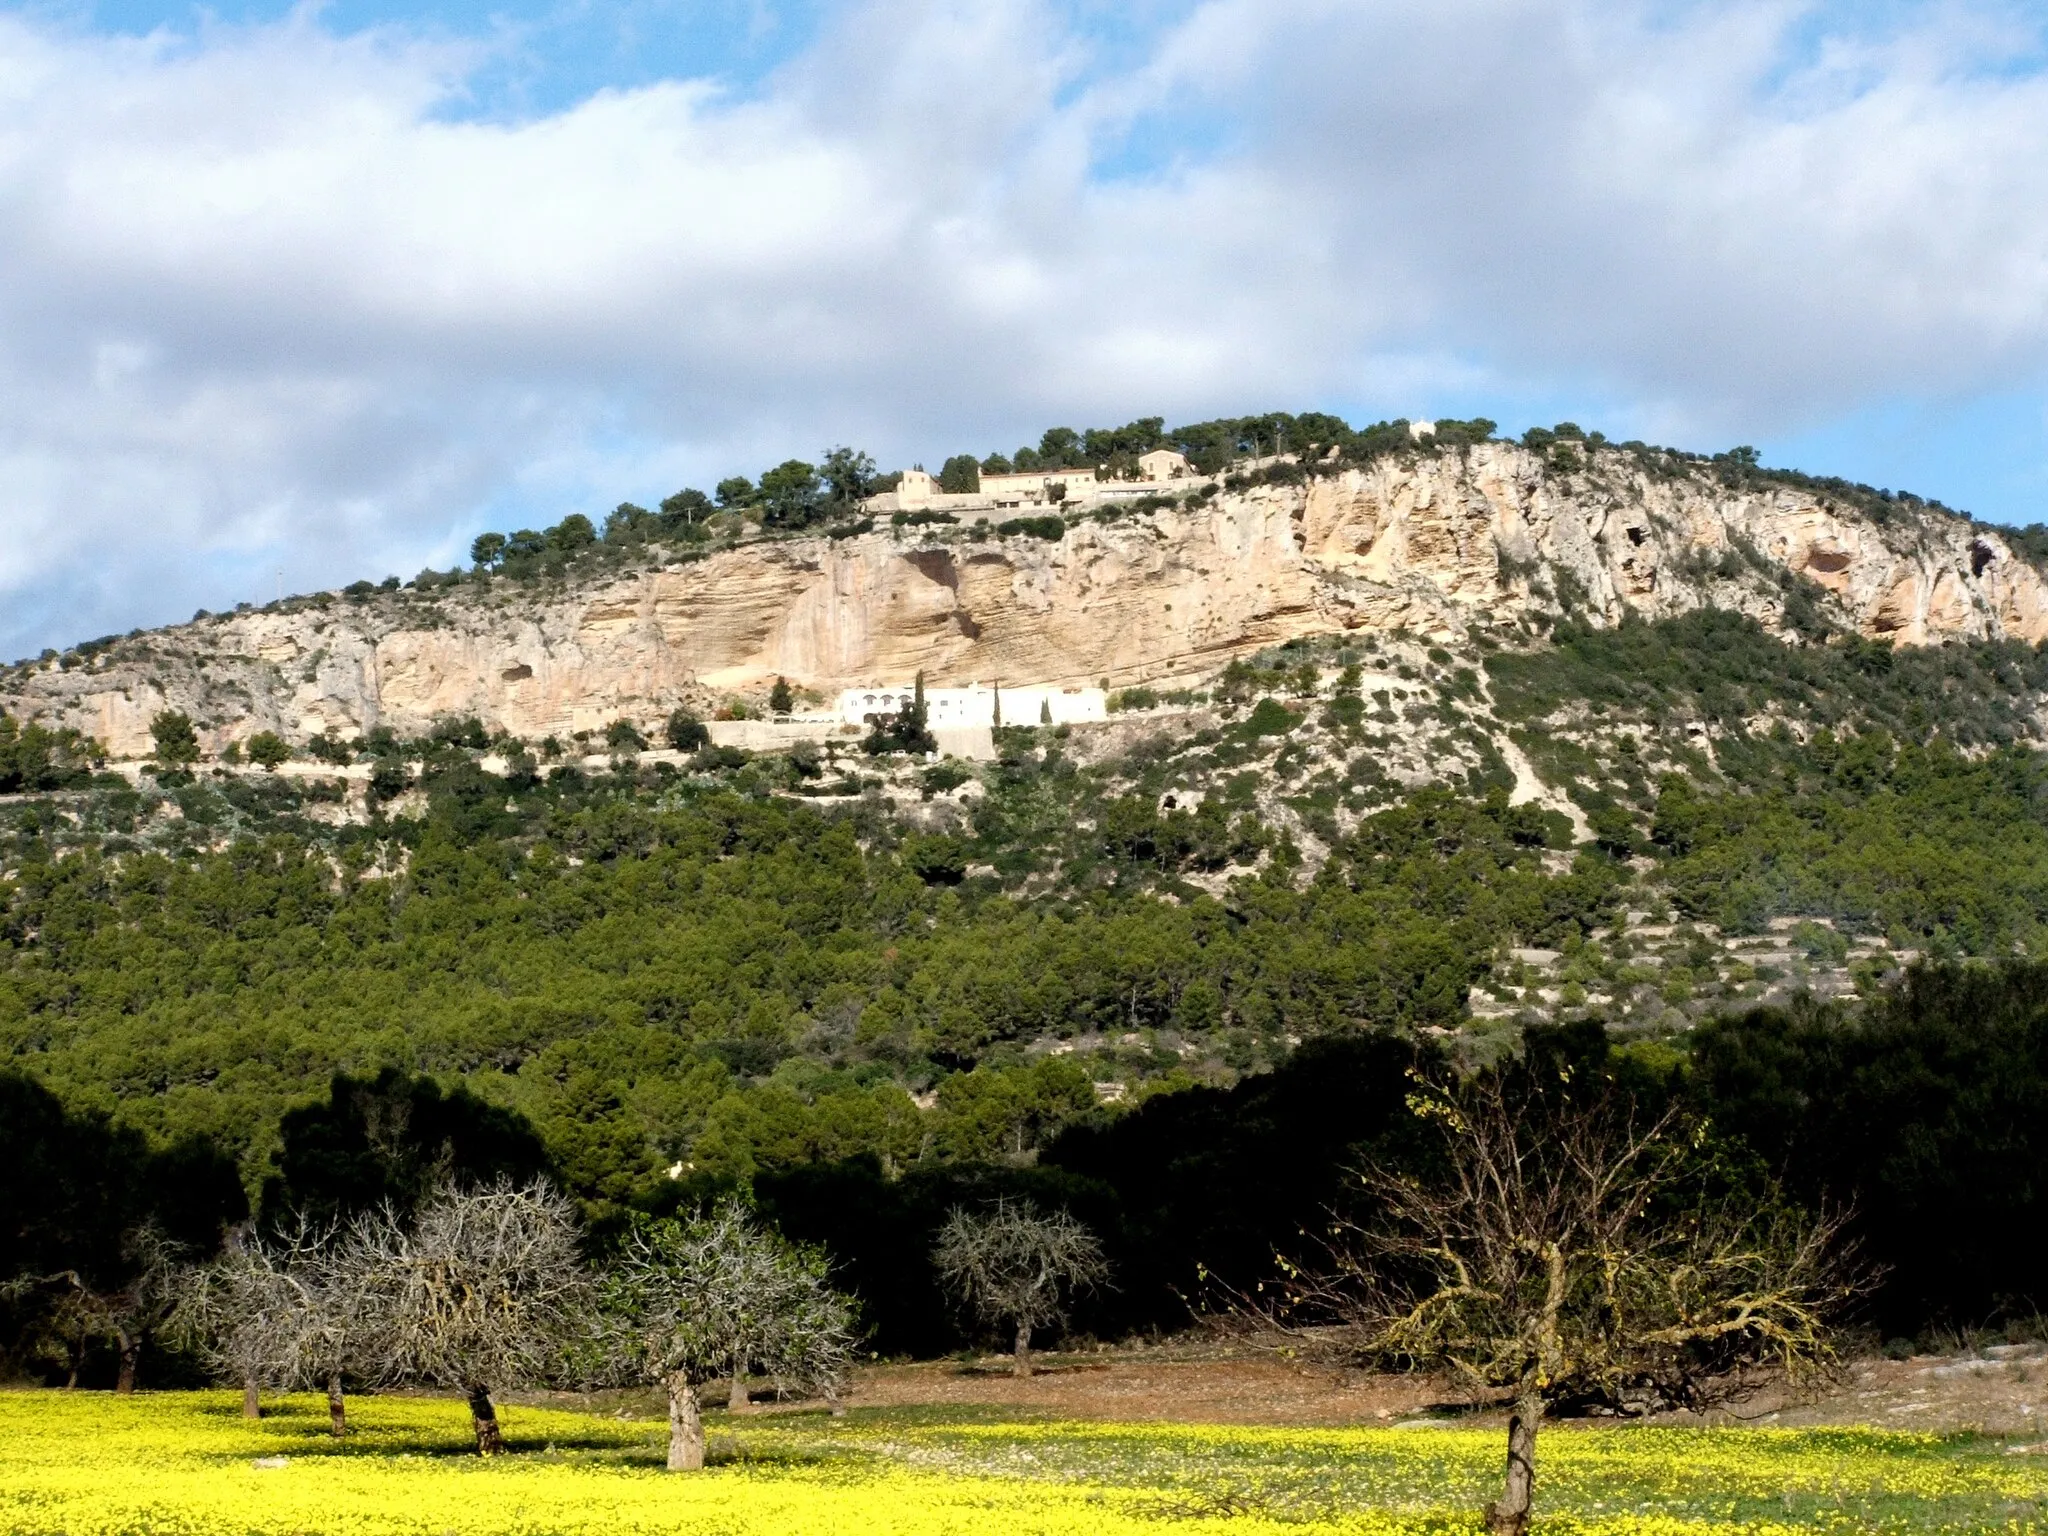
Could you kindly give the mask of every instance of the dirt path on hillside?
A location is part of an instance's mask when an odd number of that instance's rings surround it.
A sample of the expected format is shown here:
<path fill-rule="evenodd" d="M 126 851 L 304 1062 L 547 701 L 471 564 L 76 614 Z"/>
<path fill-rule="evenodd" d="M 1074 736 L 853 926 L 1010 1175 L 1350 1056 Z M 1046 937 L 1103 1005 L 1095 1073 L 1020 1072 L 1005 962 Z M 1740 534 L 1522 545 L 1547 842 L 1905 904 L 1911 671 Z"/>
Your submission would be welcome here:
<path fill-rule="evenodd" d="M 1431 1418 L 1471 1420 L 1473 1413 L 1447 1380 L 1339 1370 L 1257 1354 L 1162 1349 L 1044 1357 L 1045 1371 L 1025 1380 L 1010 1375 L 1005 1358 L 863 1367 L 848 1401 L 858 1406 L 981 1405 L 1074 1418 L 1292 1425 L 1385 1425 Z M 1715 1421 L 1789 1425 L 1856 1424 L 1926 1431 L 1971 1430 L 2048 1437 L 2048 1346 L 1997 1346 L 1974 1355 L 1855 1360 L 1817 1396 L 1766 1393 Z"/>

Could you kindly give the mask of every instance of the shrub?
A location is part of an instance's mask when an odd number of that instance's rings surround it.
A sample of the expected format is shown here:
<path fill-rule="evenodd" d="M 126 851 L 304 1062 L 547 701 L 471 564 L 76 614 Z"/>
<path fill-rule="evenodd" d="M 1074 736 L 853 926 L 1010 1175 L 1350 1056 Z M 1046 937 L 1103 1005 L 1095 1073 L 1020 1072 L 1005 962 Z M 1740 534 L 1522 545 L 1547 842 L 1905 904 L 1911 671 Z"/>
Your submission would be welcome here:
<path fill-rule="evenodd" d="M 375 801 L 388 801 L 404 794 L 410 784 L 409 770 L 401 759 L 386 756 L 378 759 L 373 769 L 369 782 L 369 795 Z"/>
<path fill-rule="evenodd" d="M 1301 717 L 1271 697 L 1261 699 L 1251 713 L 1238 728 L 1243 737 L 1256 739 L 1264 736 L 1290 733 L 1300 722 Z"/>
<path fill-rule="evenodd" d="M 707 773 L 735 769 L 746 765 L 749 759 L 749 753 L 736 747 L 708 745 L 697 752 L 692 759 L 691 766 L 695 771 Z"/>
<path fill-rule="evenodd" d="M 692 752 L 709 745 L 710 738 L 707 728 L 694 714 L 685 709 L 677 708 L 669 716 L 663 731 L 670 746 L 678 752 Z"/>
<path fill-rule="evenodd" d="M 195 728 L 189 716 L 182 711 L 166 710 L 160 712 L 153 718 L 151 726 L 155 761 L 166 767 L 175 768 L 196 762 L 201 753 Z"/>
<path fill-rule="evenodd" d="M 919 780 L 922 797 L 928 799 L 937 794 L 949 792 L 970 781 L 974 776 L 972 771 L 966 764 L 948 759 L 925 770 Z"/>
<path fill-rule="evenodd" d="M 270 772 L 275 772 L 277 768 L 291 757 L 290 746 L 275 732 L 266 730 L 255 733 L 248 739 L 245 748 L 249 760 Z"/>
<path fill-rule="evenodd" d="M 1040 515 L 1007 520 L 996 525 L 996 532 L 1003 536 L 1027 536 L 1049 541 L 1057 541 L 1065 537 L 1066 525 L 1063 519 L 1054 515 Z"/>

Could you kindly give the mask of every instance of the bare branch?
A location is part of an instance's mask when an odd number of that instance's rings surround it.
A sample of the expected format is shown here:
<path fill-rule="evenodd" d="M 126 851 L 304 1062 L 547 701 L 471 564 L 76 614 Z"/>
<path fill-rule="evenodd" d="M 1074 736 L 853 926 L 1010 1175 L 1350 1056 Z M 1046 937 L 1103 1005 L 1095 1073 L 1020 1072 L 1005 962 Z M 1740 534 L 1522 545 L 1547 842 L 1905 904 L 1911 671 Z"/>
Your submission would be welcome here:
<path fill-rule="evenodd" d="M 1806 1215 L 1768 1191 L 1737 1199 L 1712 1195 L 1710 1170 L 1687 1142 L 1677 1108 L 1647 1119 L 1612 1086 L 1537 1084 L 1526 1070 L 1487 1073 L 1455 1085 L 1422 1084 L 1410 1107 L 1443 1134 L 1444 1175 L 1426 1182 L 1399 1171 L 1367 1167 L 1357 1175 L 1370 1215 L 1335 1219 L 1318 1258 L 1286 1263 L 1276 1301 L 1258 1310 L 1287 1327 L 1338 1326 L 1368 1355 L 1396 1362 L 1448 1367 L 1476 1388 L 1513 1400 L 1507 1491 L 1488 1513 L 1495 1532 L 1518 1533 L 1526 1523 L 1533 1486 L 1536 1425 L 1549 1407 L 1568 1403 L 1620 1412 L 1721 1403 L 1754 1388 L 1767 1373 L 1794 1375 L 1830 1367 L 1833 1322 L 1869 1282 L 1849 1261 L 1838 1214 Z M 1230 1302 L 1242 1315 L 1254 1309 L 1240 1295 Z"/>
<path fill-rule="evenodd" d="M 643 1225 L 632 1234 L 606 1282 L 605 1311 L 614 1321 L 630 1373 L 667 1388 L 671 1401 L 671 1468 L 692 1469 L 703 1466 L 703 1442 L 698 1387 L 722 1376 L 734 1381 L 734 1406 L 740 1406 L 741 1379 L 752 1369 L 767 1374 L 781 1391 L 824 1390 L 835 1397 L 852 1355 L 852 1305 L 829 1285 L 828 1265 L 821 1251 L 798 1247 L 754 1223 L 743 1206 L 732 1200 L 690 1223 L 668 1221 Z"/>
<path fill-rule="evenodd" d="M 568 1353 L 591 1332 L 593 1292 L 581 1260 L 579 1229 L 570 1203 L 541 1180 L 519 1187 L 503 1183 L 474 1192 L 445 1188 L 424 1205 L 410 1230 L 388 1206 L 360 1219 L 346 1235 L 338 1261 L 342 1283 L 355 1286 L 362 1303 L 356 1337 L 380 1381 L 427 1381 L 463 1389 L 469 1396 L 481 1453 L 492 1454 L 500 1447 L 492 1391 L 539 1383 L 564 1372 Z"/>
<path fill-rule="evenodd" d="M 1029 1340 L 1035 1331 L 1065 1322 L 1069 1300 L 1074 1292 L 1106 1285 L 1110 1268 L 1094 1235 L 1067 1212 L 1040 1213 L 1031 1202 L 1000 1199 L 982 1214 L 955 1207 L 941 1230 L 933 1258 L 942 1281 L 966 1307 L 987 1323 L 1013 1325 L 1018 1374 L 1029 1374 Z"/>

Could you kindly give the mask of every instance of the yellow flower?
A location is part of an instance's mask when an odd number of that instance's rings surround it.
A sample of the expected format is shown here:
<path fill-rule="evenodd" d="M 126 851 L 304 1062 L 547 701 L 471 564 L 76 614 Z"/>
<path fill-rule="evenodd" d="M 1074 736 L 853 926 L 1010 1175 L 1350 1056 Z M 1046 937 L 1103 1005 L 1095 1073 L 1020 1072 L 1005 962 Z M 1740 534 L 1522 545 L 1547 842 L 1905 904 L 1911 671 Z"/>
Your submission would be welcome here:
<path fill-rule="evenodd" d="M 383 1396 L 355 1402 L 348 1441 L 328 1439 L 324 1399 L 274 1401 L 260 1423 L 240 1418 L 238 1395 L 0 1393 L 0 1531 L 28 1536 L 232 1536 L 277 1532 L 329 1536 L 632 1536 L 655 1532 L 712 1536 L 1156 1536 L 1165 1526 L 1221 1536 L 1448 1536 L 1479 1531 L 1477 1511 L 1500 1475 L 1499 1432 L 1459 1428 L 1317 1430 L 1104 1423 L 993 1423 L 935 1412 L 774 1416 L 713 1428 L 714 1468 L 699 1475 L 661 1470 L 666 1424 L 517 1406 L 503 1412 L 513 1454 L 486 1463 L 473 1455 L 463 1403 Z M 1744 1536 L 2042 1530 L 2048 1466 L 1982 1438 L 1915 1436 L 1860 1430 L 1726 1430 L 1556 1427 L 1539 1444 L 1538 1531 L 1556 1536 Z"/>

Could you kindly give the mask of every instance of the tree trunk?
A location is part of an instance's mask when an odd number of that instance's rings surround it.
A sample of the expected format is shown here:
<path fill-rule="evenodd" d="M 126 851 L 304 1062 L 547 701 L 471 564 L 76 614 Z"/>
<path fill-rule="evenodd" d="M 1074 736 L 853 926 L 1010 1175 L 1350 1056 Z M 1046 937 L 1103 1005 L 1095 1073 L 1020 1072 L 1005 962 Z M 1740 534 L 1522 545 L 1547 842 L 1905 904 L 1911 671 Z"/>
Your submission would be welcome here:
<path fill-rule="evenodd" d="M 116 1387 L 117 1394 L 130 1396 L 135 1391 L 141 1346 L 140 1336 L 131 1336 L 123 1330 L 117 1333 L 119 1345 L 119 1370 Z"/>
<path fill-rule="evenodd" d="M 254 1376 L 245 1376 L 243 1384 L 243 1395 L 242 1414 L 245 1419 L 260 1419 L 262 1415 L 259 1382 Z"/>
<path fill-rule="evenodd" d="M 503 1450 L 503 1439 L 488 1387 L 480 1384 L 470 1387 L 468 1395 L 479 1455 L 486 1457 L 494 1456 Z"/>
<path fill-rule="evenodd" d="M 1016 1376 L 1027 1377 L 1032 1374 L 1030 1343 L 1031 1329 L 1028 1323 L 1019 1322 L 1016 1328 L 1013 1355 L 1013 1371 Z"/>
<path fill-rule="evenodd" d="M 668 1379 L 670 1434 L 667 1466 L 670 1471 L 700 1471 L 705 1466 L 705 1437 L 697 1388 L 679 1371 Z"/>
<path fill-rule="evenodd" d="M 1515 1401 L 1510 1417 L 1508 1451 L 1503 1493 L 1498 1500 L 1486 1506 L 1485 1519 L 1491 1536 L 1524 1536 L 1530 1520 L 1533 1498 L 1536 1435 L 1544 1407 L 1540 1394 L 1525 1390 Z"/>
<path fill-rule="evenodd" d="M 327 1392 L 330 1415 L 330 1433 L 335 1438 L 344 1438 L 347 1432 L 347 1424 L 341 1374 L 338 1370 L 328 1373 Z"/>
<path fill-rule="evenodd" d="M 731 1378 L 728 1396 L 728 1411 L 735 1414 L 751 1412 L 752 1406 L 744 1369 L 735 1369 Z"/>

